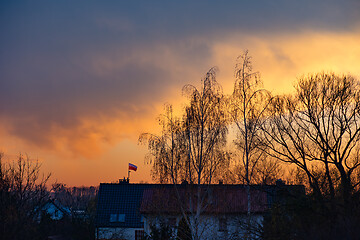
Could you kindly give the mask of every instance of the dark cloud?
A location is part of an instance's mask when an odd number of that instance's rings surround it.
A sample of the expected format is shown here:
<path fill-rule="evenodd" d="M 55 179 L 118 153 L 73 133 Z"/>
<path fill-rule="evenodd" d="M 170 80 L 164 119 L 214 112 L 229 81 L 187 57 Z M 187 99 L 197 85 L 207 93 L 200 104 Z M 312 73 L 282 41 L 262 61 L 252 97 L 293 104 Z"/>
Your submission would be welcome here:
<path fill-rule="evenodd" d="M 115 1 L 111 2 L 79 1 L 32 1 L 24 2 L 4 1 L 0 9 L 0 98 L 0 117 L 12 123 L 12 133 L 22 138 L 41 144 L 49 142 L 55 126 L 63 129 L 80 126 L 80 119 L 85 117 L 94 118 L 98 115 L 115 116 L 119 112 L 124 112 L 135 117 L 140 117 L 153 110 L 152 103 L 162 101 L 172 87 L 179 87 L 196 79 L 189 79 L 194 68 L 202 73 L 212 66 L 210 42 L 223 38 L 225 33 L 272 32 L 277 33 L 307 29 L 337 31 L 350 31 L 359 24 L 359 5 L 352 1 L 297 1 L 293 0 L 265 1 L 225 1 L 184 1 L 180 3 L 172 1 Z M 286 60 L 280 52 L 276 56 Z"/>

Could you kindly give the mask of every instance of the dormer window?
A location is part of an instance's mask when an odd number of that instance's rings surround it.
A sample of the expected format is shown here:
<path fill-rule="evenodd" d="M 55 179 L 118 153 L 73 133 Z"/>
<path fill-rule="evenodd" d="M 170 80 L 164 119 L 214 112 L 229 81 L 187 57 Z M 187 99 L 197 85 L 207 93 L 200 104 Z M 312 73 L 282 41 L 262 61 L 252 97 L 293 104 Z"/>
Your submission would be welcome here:
<path fill-rule="evenodd" d="M 110 214 L 110 218 L 109 221 L 112 222 L 125 222 L 125 214 Z"/>
<path fill-rule="evenodd" d="M 113 222 L 117 222 L 117 214 L 110 214 L 110 220 L 108 221 Z"/>
<path fill-rule="evenodd" d="M 125 222 L 125 214 L 118 214 L 118 222 Z"/>

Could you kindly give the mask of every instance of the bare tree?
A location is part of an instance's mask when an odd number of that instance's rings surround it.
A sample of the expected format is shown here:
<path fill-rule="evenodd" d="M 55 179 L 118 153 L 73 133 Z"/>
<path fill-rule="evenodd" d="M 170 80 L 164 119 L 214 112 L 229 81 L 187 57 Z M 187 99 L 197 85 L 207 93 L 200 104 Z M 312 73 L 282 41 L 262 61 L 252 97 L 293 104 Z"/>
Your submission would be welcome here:
<path fill-rule="evenodd" d="M 165 115 L 163 115 L 160 121 L 163 130 L 160 136 L 147 133 L 140 136 L 140 142 L 147 142 L 153 166 L 153 172 L 160 180 L 160 182 L 171 182 L 175 184 L 181 180 L 185 180 L 192 184 L 197 184 L 189 187 L 190 191 L 188 202 L 184 204 L 179 200 L 182 215 L 191 229 L 193 239 L 199 239 L 203 231 L 199 228 L 201 220 L 200 216 L 207 203 L 205 199 L 207 198 L 207 189 L 204 185 L 211 184 L 215 175 L 220 173 L 219 168 L 228 164 L 229 157 L 224 150 L 226 143 L 227 125 L 226 116 L 224 108 L 224 101 L 221 87 L 216 81 L 214 67 L 205 76 L 202 81 L 202 87 L 198 89 L 192 85 L 188 85 L 184 86 L 183 91 L 190 101 L 189 105 L 185 109 L 185 113 L 182 120 L 173 116 L 172 109 L 168 108 Z M 182 199 L 177 190 L 178 200 Z M 194 196 L 194 186 L 197 190 Z"/>
<path fill-rule="evenodd" d="M 260 138 L 261 134 L 259 134 L 264 120 L 264 114 L 269 102 L 270 98 L 269 92 L 262 88 L 259 73 L 252 71 L 251 57 L 249 55 L 247 50 L 243 54 L 238 57 L 238 62 L 235 69 L 235 78 L 234 90 L 229 100 L 229 112 L 233 123 L 236 129 L 237 137 L 234 142 L 240 155 L 235 173 L 247 184 L 247 208 L 248 220 L 247 225 L 251 226 L 251 204 L 250 185 L 257 180 L 270 181 L 269 176 L 264 176 L 268 174 L 274 175 L 275 171 L 279 171 L 279 167 L 277 163 L 267 158 L 264 150 L 264 146 L 259 147 L 263 142 Z M 248 231 L 248 238 L 250 238 L 250 231 Z"/>
<path fill-rule="evenodd" d="M 188 85 L 184 86 L 183 91 L 190 99 L 190 104 L 185 108 L 186 112 L 184 120 L 186 130 L 189 159 L 190 159 L 190 166 L 194 169 L 194 173 L 190 180 L 195 182 L 198 184 L 210 184 L 220 165 L 226 164 L 227 157 L 224 148 L 226 144 L 227 126 L 226 113 L 224 107 L 224 99 L 221 87 L 216 81 L 215 76 L 215 70 L 213 67 L 206 75 L 202 82 L 201 90 L 199 90 L 192 85 Z"/>
<path fill-rule="evenodd" d="M 151 133 L 142 133 L 139 138 L 139 143 L 145 143 L 148 145 L 149 153 L 147 156 L 148 163 L 152 164 L 152 177 L 162 183 L 178 183 L 190 176 L 188 168 L 188 164 L 185 135 L 184 125 L 180 118 L 175 116 L 171 105 L 167 104 L 165 107 L 165 113 L 159 117 L 159 125 L 161 126 L 162 130 L 160 135 L 156 135 Z"/>
<path fill-rule="evenodd" d="M 2 155 L 0 155 L 0 163 L 1 169 L 0 174 L 1 210 L 0 219 L 1 235 L 6 239 L 16 239 L 33 238 L 36 234 L 36 225 L 38 210 L 39 212 L 41 206 L 47 198 L 48 194 L 46 190 L 46 184 L 51 174 L 45 175 L 40 173 L 41 165 L 39 162 L 21 154 L 19 154 L 17 161 L 6 164 L 1 163 Z"/>
<path fill-rule="evenodd" d="M 271 156 L 295 165 L 306 173 L 307 181 L 313 192 L 320 199 L 329 196 L 333 200 L 340 196 L 345 207 L 349 208 L 350 197 L 354 189 L 359 183 L 354 176 L 360 165 L 359 157 L 360 119 L 360 86 L 358 81 L 350 76 L 339 76 L 332 74 L 320 73 L 300 78 L 296 86 L 296 92 L 294 96 L 285 96 L 274 98 L 271 109 L 273 115 L 268 118 L 266 125 L 263 130 Z"/>
<path fill-rule="evenodd" d="M 226 153 L 223 149 L 226 143 L 227 127 L 226 115 L 224 107 L 224 99 L 220 85 L 216 82 L 215 73 L 214 67 L 206 75 L 202 82 L 200 91 L 192 85 L 185 85 L 184 91 L 190 99 L 190 104 L 186 109 L 186 132 L 188 136 L 188 147 L 190 167 L 194 169 L 194 175 L 189 180 L 197 183 L 196 210 L 188 218 L 192 224 L 189 225 L 192 227 L 193 239 L 199 239 L 203 229 L 199 229 L 201 213 L 206 206 L 207 193 L 208 189 L 201 187 L 201 184 L 211 184 L 213 178 L 218 172 L 221 167 L 228 164 L 228 157 Z"/>

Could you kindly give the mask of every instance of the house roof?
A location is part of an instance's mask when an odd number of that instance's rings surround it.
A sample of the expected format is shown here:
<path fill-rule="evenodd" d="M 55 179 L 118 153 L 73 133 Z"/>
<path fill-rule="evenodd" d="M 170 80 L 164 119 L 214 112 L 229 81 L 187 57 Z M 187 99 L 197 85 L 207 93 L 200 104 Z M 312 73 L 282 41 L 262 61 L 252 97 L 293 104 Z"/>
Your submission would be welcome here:
<path fill-rule="evenodd" d="M 70 209 L 67 207 L 63 206 L 60 202 L 55 199 L 48 199 L 39 209 L 42 211 L 46 211 L 50 209 L 51 207 L 52 206 L 66 215 L 70 215 L 71 213 Z"/>
<path fill-rule="evenodd" d="M 140 212 L 143 214 L 153 214 L 160 213 L 177 214 L 181 213 L 181 208 L 187 212 L 194 212 L 197 208 L 198 196 L 200 196 L 201 208 L 202 213 L 207 214 L 241 214 L 247 212 L 248 200 L 246 186 L 242 185 L 202 185 L 199 190 L 197 185 L 173 185 L 172 187 L 166 186 L 158 186 L 144 190 Z M 267 192 L 251 186 L 250 190 L 251 212 L 254 213 L 264 212 L 268 207 Z"/>
<path fill-rule="evenodd" d="M 139 228 L 143 227 L 143 223 L 141 221 L 141 216 L 139 211 L 142 197 L 144 190 L 153 186 L 150 184 L 131 184 L 127 183 L 111 184 L 103 183 L 100 184 L 97 207 L 96 222 L 96 227 L 116 227 L 135 228 Z M 111 222 L 110 220 L 111 214 L 125 214 L 125 222 Z"/>
<path fill-rule="evenodd" d="M 71 214 L 71 212 L 70 208 L 63 205 L 57 200 L 55 199 L 52 199 L 48 200 L 47 204 L 44 205 L 46 206 L 48 204 L 52 204 L 58 209 L 64 213 L 67 214 Z"/>

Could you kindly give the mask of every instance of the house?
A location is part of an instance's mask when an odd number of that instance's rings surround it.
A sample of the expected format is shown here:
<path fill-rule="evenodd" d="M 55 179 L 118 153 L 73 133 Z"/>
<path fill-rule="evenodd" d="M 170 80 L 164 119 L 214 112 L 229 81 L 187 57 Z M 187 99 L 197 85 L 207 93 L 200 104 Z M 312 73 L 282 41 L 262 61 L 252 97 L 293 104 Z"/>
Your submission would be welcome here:
<path fill-rule="evenodd" d="M 184 215 L 189 216 L 199 213 L 199 220 L 196 226 L 197 231 L 201 232 L 202 239 L 227 239 L 236 234 L 240 235 L 244 233 L 243 223 L 248 219 L 247 214 L 248 202 L 246 185 L 235 185 L 219 184 L 205 185 L 181 184 L 177 185 L 167 184 L 133 184 L 123 181 L 124 182 L 109 184 L 100 184 L 99 195 L 96 219 L 96 239 L 133 239 L 138 240 L 143 239 L 144 234 L 150 234 L 152 226 L 158 226 L 165 224 L 173 229 L 176 235 L 178 227 L 184 220 Z M 254 185 L 250 187 L 251 222 L 261 226 L 264 215 L 276 199 L 280 189 L 285 189 L 303 193 L 305 187 L 299 186 L 278 184 L 273 186 Z M 201 207 L 197 208 L 197 202 L 201 202 Z"/>
<path fill-rule="evenodd" d="M 38 216 L 38 220 L 39 222 L 44 215 L 50 216 L 48 217 L 52 220 L 58 221 L 66 217 L 71 217 L 71 212 L 69 208 L 64 206 L 56 200 L 52 199 L 47 200 L 40 209 Z"/>

